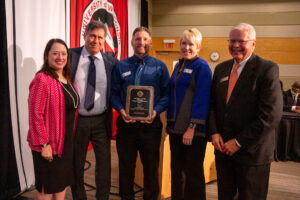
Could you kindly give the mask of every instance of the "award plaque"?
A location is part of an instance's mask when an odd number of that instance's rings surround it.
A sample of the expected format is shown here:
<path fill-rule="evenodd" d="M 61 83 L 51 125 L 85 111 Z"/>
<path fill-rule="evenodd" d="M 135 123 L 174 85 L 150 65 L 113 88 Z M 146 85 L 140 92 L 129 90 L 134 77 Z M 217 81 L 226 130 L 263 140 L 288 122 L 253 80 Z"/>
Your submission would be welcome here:
<path fill-rule="evenodd" d="M 140 121 L 141 120 L 151 120 L 153 108 L 154 94 L 154 88 L 151 86 L 139 86 L 131 85 L 127 87 L 126 106 L 126 114 L 128 115 L 128 119 L 136 120 Z"/>

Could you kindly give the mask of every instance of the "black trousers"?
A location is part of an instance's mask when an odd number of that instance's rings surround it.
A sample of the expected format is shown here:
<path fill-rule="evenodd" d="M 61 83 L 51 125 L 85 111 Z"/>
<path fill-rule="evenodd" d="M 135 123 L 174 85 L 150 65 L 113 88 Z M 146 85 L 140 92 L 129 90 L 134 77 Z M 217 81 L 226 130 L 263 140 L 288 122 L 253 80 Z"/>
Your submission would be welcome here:
<path fill-rule="evenodd" d="M 170 134 L 169 139 L 170 139 L 171 159 L 171 196 L 172 200 L 206 200 L 205 183 L 203 164 L 204 159 L 207 141 L 206 139 L 198 136 L 193 137 L 192 146 L 187 146 L 182 143 L 182 135 Z"/>
<path fill-rule="evenodd" d="M 218 200 L 231 200 L 235 199 L 244 200 L 265 200 L 267 197 L 269 180 L 270 168 L 270 164 L 249 166 L 250 165 L 244 165 L 237 162 L 228 156 L 216 154 L 217 183 L 218 183 Z"/>
<path fill-rule="evenodd" d="M 77 124 L 77 128 L 75 136 L 74 164 L 75 178 L 75 184 L 71 185 L 72 193 L 74 200 L 87 200 L 84 184 L 84 167 L 86 159 L 86 155 L 89 142 L 91 140 L 95 154 L 96 162 L 95 176 L 96 188 L 96 196 L 97 200 L 108 200 L 110 191 L 111 169 L 110 143 L 110 139 L 108 137 L 105 125 L 105 114 L 103 114 L 98 116 L 88 117 L 81 116 L 79 115 Z"/>
<path fill-rule="evenodd" d="M 117 150 L 119 158 L 119 177 L 120 195 L 123 200 L 134 200 L 134 192 L 133 190 L 137 153 L 139 150 L 141 161 L 143 165 L 144 177 L 144 193 L 143 200 L 157 200 L 159 192 L 158 177 L 159 156 L 160 152 L 160 145 L 162 128 L 162 124 L 159 117 L 155 118 L 152 124 L 143 124 L 138 122 L 134 123 L 125 123 L 120 115 L 117 120 Z"/>

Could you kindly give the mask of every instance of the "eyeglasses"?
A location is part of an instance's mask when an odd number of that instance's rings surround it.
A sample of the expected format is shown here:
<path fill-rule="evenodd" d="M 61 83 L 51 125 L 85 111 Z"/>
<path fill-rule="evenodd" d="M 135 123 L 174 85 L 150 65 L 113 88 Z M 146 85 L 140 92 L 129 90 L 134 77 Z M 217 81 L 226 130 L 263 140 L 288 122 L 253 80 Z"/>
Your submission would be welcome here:
<path fill-rule="evenodd" d="M 229 44 L 235 44 L 236 42 L 241 45 L 245 44 L 247 42 L 252 41 L 254 40 L 228 40 Z"/>

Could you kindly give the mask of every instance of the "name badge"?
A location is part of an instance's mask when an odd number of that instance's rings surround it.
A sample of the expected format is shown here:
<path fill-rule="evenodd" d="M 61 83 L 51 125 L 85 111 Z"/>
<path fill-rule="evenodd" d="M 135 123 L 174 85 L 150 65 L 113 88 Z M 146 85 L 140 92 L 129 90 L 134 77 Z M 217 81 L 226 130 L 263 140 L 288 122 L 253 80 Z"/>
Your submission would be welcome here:
<path fill-rule="evenodd" d="M 190 74 L 194 71 L 191 69 L 184 69 L 184 73 L 186 73 Z"/>
<path fill-rule="evenodd" d="M 131 71 L 126 71 L 128 72 L 124 72 L 122 75 L 123 78 L 127 76 L 131 75 Z"/>
<path fill-rule="evenodd" d="M 220 83 L 221 83 L 228 80 L 229 78 L 229 76 L 225 76 L 227 77 L 224 77 L 220 79 Z"/>

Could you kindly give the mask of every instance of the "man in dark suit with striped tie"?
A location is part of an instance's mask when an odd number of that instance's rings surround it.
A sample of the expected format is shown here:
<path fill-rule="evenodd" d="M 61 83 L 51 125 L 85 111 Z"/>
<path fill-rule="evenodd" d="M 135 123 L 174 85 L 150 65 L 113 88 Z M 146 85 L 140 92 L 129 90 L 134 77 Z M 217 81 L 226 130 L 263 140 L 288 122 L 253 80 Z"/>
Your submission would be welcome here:
<path fill-rule="evenodd" d="M 84 35 L 85 45 L 79 48 L 70 49 L 72 77 L 74 86 L 76 87 L 80 98 L 79 114 L 75 136 L 74 166 L 75 176 L 75 183 L 71 185 L 73 200 L 87 200 L 84 184 L 84 167 L 89 140 L 91 141 L 94 149 L 96 160 L 96 171 L 95 175 L 96 189 L 96 196 L 97 200 L 108 200 L 110 191 L 110 175 L 111 171 L 110 144 L 110 140 L 112 132 L 112 109 L 110 103 L 111 74 L 112 70 L 117 63 L 116 59 L 99 51 L 103 48 L 107 31 L 105 25 L 99 21 L 91 21 L 86 27 Z"/>
<path fill-rule="evenodd" d="M 277 64 L 259 57 L 253 53 L 256 43 L 256 35 L 254 27 L 249 24 L 241 23 L 231 29 L 229 37 L 229 52 L 233 58 L 218 65 L 214 72 L 211 94 L 211 106 L 209 114 L 209 131 L 215 150 L 218 186 L 218 200 L 230 200 L 236 197 L 241 200 L 259 200 L 266 199 L 268 190 L 268 185 L 270 170 L 270 165 L 274 158 L 275 140 L 275 128 L 279 122 L 282 114 L 282 94 L 279 82 L 279 70 Z"/>

